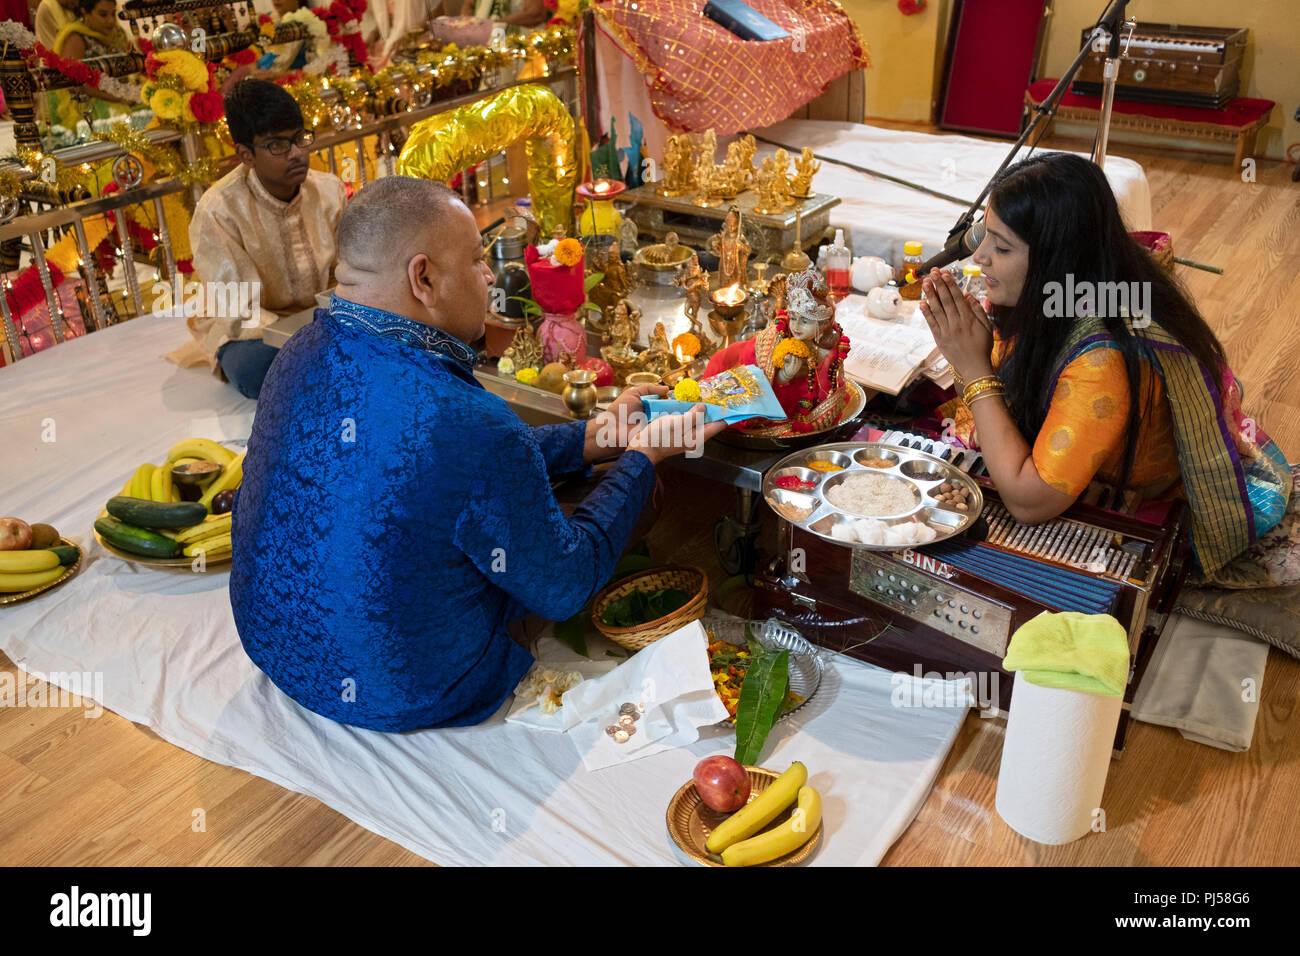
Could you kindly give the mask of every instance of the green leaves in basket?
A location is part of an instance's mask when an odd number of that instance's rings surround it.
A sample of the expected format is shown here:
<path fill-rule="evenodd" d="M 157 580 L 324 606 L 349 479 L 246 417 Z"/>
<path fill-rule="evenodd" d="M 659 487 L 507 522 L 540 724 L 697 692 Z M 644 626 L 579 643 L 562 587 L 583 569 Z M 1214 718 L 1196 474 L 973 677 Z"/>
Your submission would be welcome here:
<path fill-rule="evenodd" d="M 734 759 L 743 765 L 756 765 L 765 742 L 785 700 L 789 679 L 789 650 L 764 650 L 752 659 L 743 681 L 736 717 L 737 746 Z"/>
<path fill-rule="evenodd" d="M 602 613 L 601 622 L 610 627 L 634 627 L 665 616 L 685 605 L 690 599 L 690 595 L 678 588 L 667 588 L 647 591 L 635 590 L 610 602 Z"/>

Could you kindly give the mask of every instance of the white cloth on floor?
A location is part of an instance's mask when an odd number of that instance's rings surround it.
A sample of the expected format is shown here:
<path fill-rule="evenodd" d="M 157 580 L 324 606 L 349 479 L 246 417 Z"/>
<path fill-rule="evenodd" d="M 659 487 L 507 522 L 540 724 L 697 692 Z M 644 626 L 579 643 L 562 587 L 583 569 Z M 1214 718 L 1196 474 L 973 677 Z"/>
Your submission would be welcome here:
<path fill-rule="evenodd" d="M 140 462 L 161 460 L 172 443 L 196 434 L 195 422 L 215 417 L 231 422 L 254 406 L 201 369 L 181 369 L 158 356 L 190 337 L 183 320 L 147 316 L 61 345 L 0 370 L 0 433 L 11 439 L 0 465 L 6 512 L 50 523 L 87 549 L 79 573 L 59 587 L 0 613 L 0 646 L 17 664 L 34 672 L 101 672 L 105 707 L 206 759 L 242 769 L 297 792 L 308 793 L 366 828 L 440 864 L 660 865 L 688 863 L 667 834 L 664 815 L 669 801 L 704 756 L 733 751 L 734 731 L 707 727 L 696 743 L 596 773 L 587 772 L 569 740 L 506 723 L 508 705 L 480 726 L 387 735 L 336 724 L 306 710 L 279 691 L 248 659 L 238 640 L 229 603 L 228 572 L 154 569 L 113 557 L 94 544 L 90 526 L 102 506 Z M 812 861 L 816 866 L 877 863 L 923 805 L 968 709 L 893 706 L 898 685 L 915 679 L 838 657 L 828 662 L 820 691 L 803 709 L 774 728 L 762 764 L 782 771 L 795 759 L 805 763 L 825 802 L 825 836 Z"/>
<path fill-rule="evenodd" d="M 1168 620 L 1133 701 L 1131 715 L 1136 720 L 1178 729 L 1189 740 L 1231 751 L 1247 751 L 1251 746 L 1261 693 L 1269 645 L 1243 632 L 1174 613 Z"/>

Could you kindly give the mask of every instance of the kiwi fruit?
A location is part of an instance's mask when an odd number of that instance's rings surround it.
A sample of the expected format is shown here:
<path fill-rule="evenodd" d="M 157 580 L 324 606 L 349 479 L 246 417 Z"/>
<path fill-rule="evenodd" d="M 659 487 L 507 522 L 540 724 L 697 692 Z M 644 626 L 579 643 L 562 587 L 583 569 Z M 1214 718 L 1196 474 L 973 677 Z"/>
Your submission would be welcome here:
<path fill-rule="evenodd" d="M 38 523 L 31 525 L 32 539 L 29 548 L 34 549 L 45 549 L 50 548 L 58 544 L 60 536 L 57 530 L 49 524 Z"/>

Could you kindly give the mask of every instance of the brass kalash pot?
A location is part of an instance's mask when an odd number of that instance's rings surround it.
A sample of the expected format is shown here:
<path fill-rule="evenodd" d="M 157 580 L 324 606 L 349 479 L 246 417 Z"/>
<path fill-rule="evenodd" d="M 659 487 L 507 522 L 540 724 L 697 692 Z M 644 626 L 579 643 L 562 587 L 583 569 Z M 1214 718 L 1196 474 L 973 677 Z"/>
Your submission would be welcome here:
<path fill-rule="evenodd" d="M 575 419 L 583 420 L 590 418 L 597 405 L 598 395 L 595 384 L 597 372 L 586 369 L 579 369 L 566 372 L 563 377 L 566 384 L 561 396 L 564 404 Z"/>

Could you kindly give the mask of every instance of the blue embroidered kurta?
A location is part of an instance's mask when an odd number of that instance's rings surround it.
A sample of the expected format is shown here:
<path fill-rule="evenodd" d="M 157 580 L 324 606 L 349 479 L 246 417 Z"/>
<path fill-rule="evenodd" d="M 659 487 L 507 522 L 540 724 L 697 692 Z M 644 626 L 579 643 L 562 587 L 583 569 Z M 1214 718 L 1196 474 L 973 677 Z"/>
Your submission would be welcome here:
<path fill-rule="evenodd" d="M 531 664 L 531 655 L 509 637 L 506 624 L 530 611 L 557 621 L 578 612 L 608 578 L 655 484 L 654 466 L 642 453 L 626 453 L 570 518 L 560 512 L 547 477 L 583 471 L 584 422 L 532 428 L 473 378 L 471 349 L 438 329 L 336 298 L 276 356 L 261 392 L 233 517 L 232 609 L 243 646 L 254 663 L 286 694 L 316 713 L 344 723 L 385 731 L 476 724 L 494 714 Z"/>

